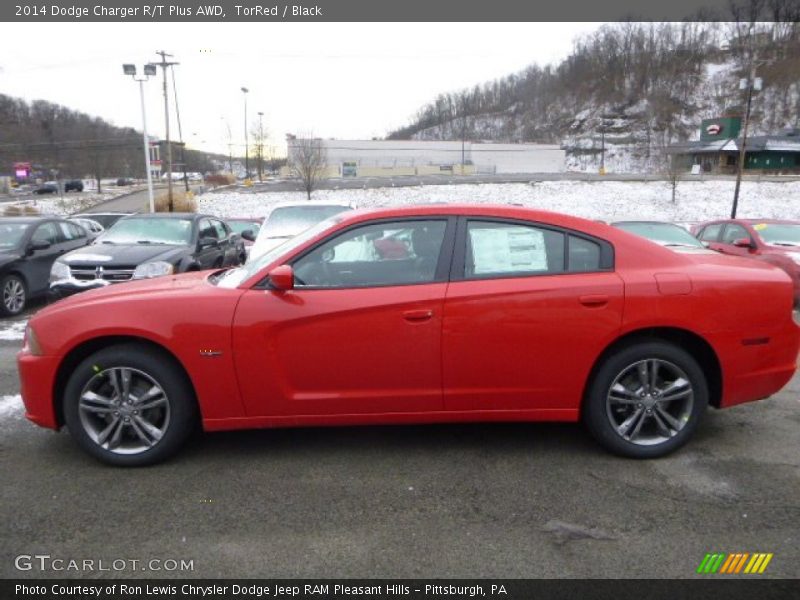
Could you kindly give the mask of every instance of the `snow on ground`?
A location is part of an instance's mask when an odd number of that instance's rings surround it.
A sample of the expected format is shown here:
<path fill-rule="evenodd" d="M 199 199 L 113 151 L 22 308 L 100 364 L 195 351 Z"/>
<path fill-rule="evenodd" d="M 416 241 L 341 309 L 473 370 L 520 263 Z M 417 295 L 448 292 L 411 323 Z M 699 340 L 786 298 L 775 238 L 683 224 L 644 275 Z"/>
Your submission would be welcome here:
<path fill-rule="evenodd" d="M 671 203 L 671 188 L 667 182 L 599 181 L 550 181 L 527 184 L 511 184 L 441 185 L 353 190 L 322 190 L 314 192 L 312 199 L 351 202 L 360 208 L 383 206 L 452 202 L 513 204 L 565 213 L 586 218 L 606 220 L 647 219 L 683 222 L 693 222 L 727 217 L 730 213 L 734 189 L 733 180 L 679 182 L 675 203 Z M 744 181 L 741 188 L 738 213 L 739 217 L 800 219 L 800 182 L 756 182 Z M 198 197 L 198 211 L 225 217 L 265 216 L 272 204 L 289 201 L 301 202 L 305 200 L 305 192 L 281 192 L 241 193 L 232 192 L 208 193 Z"/>
<path fill-rule="evenodd" d="M 23 339 L 25 328 L 27 324 L 27 321 L 0 321 L 0 340 L 5 341 L 14 341 Z"/>
<path fill-rule="evenodd" d="M 56 195 L 41 196 L 30 199 L 0 204 L 0 212 L 9 206 L 16 206 L 21 208 L 30 207 L 35 209 L 41 214 L 66 215 L 82 211 L 94 205 L 131 192 L 131 188 L 104 188 L 103 192 L 88 191 L 81 193 L 69 193 L 64 195 L 63 199 Z"/>
<path fill-rule="evenodd" d="M 19 418 L 23 415 L 24 411 L 21 395 L 17 394 L 18 395 L 8 395 L 0 396 L 0 420 L 11 418 Z"/>

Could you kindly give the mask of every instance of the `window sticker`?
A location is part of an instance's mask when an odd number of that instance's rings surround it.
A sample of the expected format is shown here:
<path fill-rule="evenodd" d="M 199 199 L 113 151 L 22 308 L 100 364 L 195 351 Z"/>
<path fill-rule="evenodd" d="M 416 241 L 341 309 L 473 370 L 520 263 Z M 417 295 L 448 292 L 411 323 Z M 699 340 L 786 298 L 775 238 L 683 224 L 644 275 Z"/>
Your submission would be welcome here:
<path fill-rule="evenodd" d="M 514 272 L 527 271 L 547 271 L 547 264 L 543 232 L 527 228 L 492 228 L 490 229 L 471 229 L 470 234 L 475 265 L 474 274 Z"/>
<path fill-rule="evenodd" d="M 767 228 L 769 226 L 765 223 L 761 223 L 753 226 L 753 229 L 757 231 L 761 231 Z"/>

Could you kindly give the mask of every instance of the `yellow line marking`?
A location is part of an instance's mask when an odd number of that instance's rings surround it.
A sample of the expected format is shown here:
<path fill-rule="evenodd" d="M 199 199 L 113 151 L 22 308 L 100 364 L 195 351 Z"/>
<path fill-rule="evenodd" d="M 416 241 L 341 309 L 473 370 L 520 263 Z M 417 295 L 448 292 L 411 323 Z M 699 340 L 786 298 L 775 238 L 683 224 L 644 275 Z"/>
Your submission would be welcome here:
<path fill-rule="evenodd" d="M 761 565 L 758 572 L 759 574 L 764 573 L 765 570 L 774 555 L 773 553 L 768 553 L 770 554 L 767 554 L 764 561 Z"/>

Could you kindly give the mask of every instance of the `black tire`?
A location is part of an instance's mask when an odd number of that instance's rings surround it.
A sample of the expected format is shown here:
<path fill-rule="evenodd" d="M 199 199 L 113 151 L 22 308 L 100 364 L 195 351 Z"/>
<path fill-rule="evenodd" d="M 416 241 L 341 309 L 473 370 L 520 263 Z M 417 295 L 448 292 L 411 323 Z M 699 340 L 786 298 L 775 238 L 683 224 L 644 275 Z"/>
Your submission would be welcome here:
<path fill-rule="evenodd" d="M 68 380 L 63 397 L 63 411 L 65 422 L 71 434 L 81 448 L 94 457 L 105 463 L 117 466 L 144 466 L 162 461 L 174 454 L 182 445 L 194 429 L 197 422 L 197 407 L 193 389 L 180 365 L 168 353 L 143 345 L 131 343 L 112 346 L 98 351 L 80 363 Z M 135 436 L 135 429 L 144 430 L 134 425 L 122 425 L 121 443 L 113 450 L 98 443 L 91 430 L 95 424 L 103 424 L 103 418 L 110 425 L 112 414 L 98 415 L 79 407 L 81 395 L 91 386 L 111 385 L 109 373 L 118 368 L 128 369 L 135 374 L 131 378 L 131 393 L 137 385 L 139 390 L 146 390 L 148 385 L 142 374 L 149 378 L 164 391 L 164 405 L 150 411 L 161 411 L 162 417 L 166 412 L 162 435 L 150 447 L 130 453 L 120 453 L 131 449 L 122 447 L 122 443 L 130 443 L 132 448 L 142 440 Z M 129 415 L 130 420 L 141 419 L 132 415 L 130 411 L 136 405 L 132 401 L 123 414 Z M 145 417 L 144 409 L 140 416 Z M 133 393 L 128 397 L 135 398 Z"/>
<path fill-rule="evenodd" d="M 684 445 L 696 430 L 708 405 L 709 397 L 706 377 L 697 362 L 688 352 L 673 344 L 657 340 L 638 342 L 620 349 L 603 360 L 589 384 L 583 407 L 583 421 L 594 438 L 608 450 L 616 454 L 633 458 L 655 458 L 667 455 Z M 660 403 L 655 397 L 639 398 L 642 392 L 631 394 L 629 388 L 623 386 L 624 393 L 615 392 L 614 400 L 610 398 L 612 385 L 618 391 L 620 383 L 633 381 L 635 386 L 640 384 L 634 374 L 643 361 L 647 373 L 648 365 L 657 364 L 656 371 L 662 372 L 668 380 L 670 375 L 689 382 L 689 388 L 672 386 L 674 390 L 666 396 L 685 395 L 686 399 L 665 402 L 663 395 Z M 627 438 L 618 431 L 628 420 L 633 418 L 638 410 L 643 424 L 634 432 Z M 672 424 L 661 417 L 665 408 L 680 428 L 672 432 Z M 669 437 L 661 428 L 665 425 L 670 431 Z M 654 396 L 659 396 L 659 387 L 655 386 Z M 638 443 L 632 439 L 641 434 Z M 627 374 L 630 379 L 617 379 Z M 652 432 L 650 438 L 645 437 L 646 432 Z M 632 425 L 638 424 L 638 420 L 632 420 Z M 691 391 L 684 395 L 686 389 Z"/>
<path fill-rule="evenodd" d="M 0 278 L 0 315 L 5 316 L 16 316 L 23 312 L 28 302 L 28 289 L 25 280 L 17 274 L 10 274 Z"/>

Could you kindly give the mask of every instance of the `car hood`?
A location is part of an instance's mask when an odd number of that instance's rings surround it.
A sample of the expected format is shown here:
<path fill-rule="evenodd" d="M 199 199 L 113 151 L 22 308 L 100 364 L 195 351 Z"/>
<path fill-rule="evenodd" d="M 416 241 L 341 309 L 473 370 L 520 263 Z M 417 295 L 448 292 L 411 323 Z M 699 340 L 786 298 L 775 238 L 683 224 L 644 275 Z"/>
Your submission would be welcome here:
<path fill-rule="evenodd" d="M 135 265 L 158 260 L 171 262 L 183 255 L 190 247 L 183 245 L 151 244 L 93 244 L 65 254 L 59 260 L 68 264 L 84 264 L 110 266 Z"/>
<path fill-rule="evenodd" d="M 48 313 L 62 309 L 108 301 L 120 297 L 131 297 L 139 295 L 153 295 L 161 293 L 185 293 L 197 288 L 207 286 L 208 271 L 194 271 L 183 274 L 136 280 L 89 290 L 81 293 L 66 297 L 43 309 L 39 313 Z"/>

